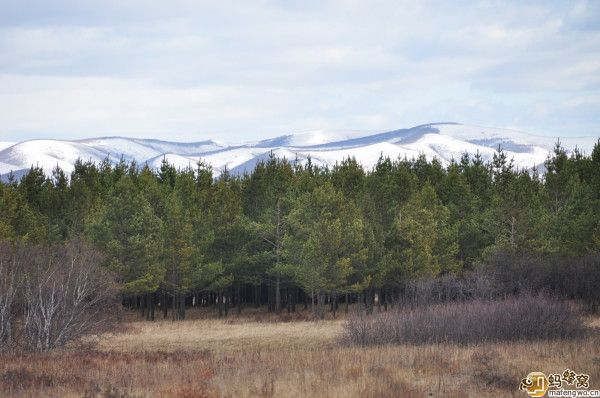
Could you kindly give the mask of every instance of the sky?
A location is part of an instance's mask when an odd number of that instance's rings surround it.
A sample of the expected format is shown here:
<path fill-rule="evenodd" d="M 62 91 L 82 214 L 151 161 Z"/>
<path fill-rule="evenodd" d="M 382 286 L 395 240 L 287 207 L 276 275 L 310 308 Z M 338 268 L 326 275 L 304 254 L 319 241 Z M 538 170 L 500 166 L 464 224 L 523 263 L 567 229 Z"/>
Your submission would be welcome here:
<path fill-rule="evenodd" d="M 40 138 L 72 139 L 114 135 L 190 141 L 212 138 L 227 141 L 246 141 L 311 130 L 383 131 L 445 121 L 516 129 L 549 136 L 600 136 L 600 1 L 358 1 L 323 0 L 287 1 L 171 1 L 105 0 L 100 1 L 0 0 L 0 142 Z"/>

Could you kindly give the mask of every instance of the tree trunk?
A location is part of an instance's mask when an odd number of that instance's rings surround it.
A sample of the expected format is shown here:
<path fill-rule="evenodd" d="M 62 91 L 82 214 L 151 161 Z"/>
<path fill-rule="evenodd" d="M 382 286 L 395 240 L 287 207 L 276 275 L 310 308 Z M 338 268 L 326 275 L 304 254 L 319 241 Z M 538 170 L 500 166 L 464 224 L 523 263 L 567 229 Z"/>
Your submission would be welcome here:
<path fill-rule="evenodd" d="M 275 295 L 275 311 L 276 313 L 280 313 L 281 307 L 281 289 L 280 284 L 281 284 L 280 280 L 280 276 L 276 276 Z"/>
<path fill-rule="evenodd" d="M 372 289 L 368 289 L 367 291 L 366 300 L 367 312 L 368 314 L 372 314 L 373 312 L 373 293 L 374 293 Z"/>
<path fill-rule="evenodd" d="M 150 320 L 153 321 L 155 320 L 155 294 L 154 292 L 150 294 Z"/>
<path fill-rule="evenodd" d="M 259 307 L 260 305 L 260 301 L 261 285 L 257 285 L 256 287 L 255 285 L 254 296 L 254 303 L 255 307 Z"/>
<path fill-rule="evenodd" d="M 267 302 L 268 312 L 273 312 L 273 298 L 272 300 L 273 292 L 273 286 L 272 288 L 271 283 L 270 281 L 267 287 Z"/>
<path fill-rule="evenodd" d="M 296 304 L 298 300 L 298 288 L 296 287 L 293 288 L 292 301 L 292 312 L 296 313 Z"/>
<path fill-rule="evenodd" d="M 337 299 L 337 294 L 334 294 L 332 297 L 333 301 L 332 304 L 332 308 L 333 316 L 335 319 L 336 315 L 338 306 Z"/>
<path fill-rule="evenodd" d="M 223 317 L 223 302 L 222 298 L 223 294 L 224 293 L 220 292 L 217 294 L 218 306 L 219 318 Z"/>
<path fill-rule="evenodd" d="M 184 294 L 180 294 L 179 297 L 179 311 L 178 318 L 181 320 L 185 319 L 185 301 L 186 297 Z"/>
<path fill-rule="evenodd" d="M 176 304 L 177 298 L 177 293 L 173 292 L 172 301 L 172 320 L 174 321 L 176 320 L 177 312 Z"/>
<path fill-rule="evenodd" d="M 140 304 L 141 310 L 141 316 L 143 320 L 146 316 L 146 295 L 142 295 L 140 300 L 141 306 Z"/>
<path fill-rule="evenodd" d="M 362 312 L 363 306 L 363 293 L 359 293 L 358 295 L 357 304 L 357 310 L 358 312 Z"/>
<path fill-rule="evenodd" d="M 320 319 L 324 319 L 324 308 L 323 308 L 325 304 L 325 295 L 320 292 L 318 292 L 317 295 L 317 306 L 318 318 Z"/>
<path fill-rule="evenodd" d="M 276 206 L 277 206 L 276 213 L 277 218 L 276 229 L 276 238 L 275 243 L 276 265 L 279 265 L 281 257 L 280 254 L 281 250 L 281 236 L 282 232 L 281 223 L 282 222 L 281 215 L 281 202 L 278 198 Z M 280 275 L 276 275 L 275 310 L 276 313 L 280 313 L 281 307 L 281 291 L 280 293 L 281 286 Z"/>
<path fill-rule="evenodd" d="M 165 291 L 163 290 L 161 295 L 162 299 L 162 304 L 161 304 L 163 311 L 163 318 L 165 318 L 165 320 L 168 316 L 168 308 L 167 295 Z"/>
<path fill-rule="evenodd" d="M 388 309 L 388 296 L 387 289 L 384 288 L 382 292 L 382 296 L 384 307 L 384 311 L 387 311 Z"/>
<path fill-rule="evenodd" d="M 306 311 L 308 308 L 308 295 L 304 292 L 303 291 L 303 296 L 304 310 Z"/>

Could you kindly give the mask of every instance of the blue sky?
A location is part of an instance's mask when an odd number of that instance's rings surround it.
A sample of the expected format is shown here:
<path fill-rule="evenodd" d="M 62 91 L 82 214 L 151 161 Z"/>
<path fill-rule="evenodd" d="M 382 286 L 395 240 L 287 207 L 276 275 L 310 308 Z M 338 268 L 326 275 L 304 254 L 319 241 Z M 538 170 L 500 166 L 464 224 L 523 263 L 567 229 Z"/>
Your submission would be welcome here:
<path fill-rule="evenodd" d="M 36 138 L 81 138 L 103 135 L 115 135 L 183 140 L 220 139 L 230 141 L 254 140 L 293 132 L 319 129 L 380 131 L 439 121 L 451 121 L 515 129 L 554 136 L 600 136 L 600 1 L 355 1 L 142 1 L 132 0 L 74 1 L 0 1 L 0 141 Z"/>

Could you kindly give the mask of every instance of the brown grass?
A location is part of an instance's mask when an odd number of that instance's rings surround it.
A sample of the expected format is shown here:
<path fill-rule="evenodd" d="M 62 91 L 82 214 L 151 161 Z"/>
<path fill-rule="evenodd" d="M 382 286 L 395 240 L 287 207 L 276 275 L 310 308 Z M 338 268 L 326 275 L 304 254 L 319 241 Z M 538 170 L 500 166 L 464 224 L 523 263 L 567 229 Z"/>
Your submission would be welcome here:
<path fill-rule="evenodd" d="M 338 342 L 344 328 L 342 320 L 279 322 L 254 322 L 253 315 L 225 320 L 209 319 L 202 314 L 190 314 L 192 319 L 181 322 L 159 321 L 154 323 L 130 322 L 127 329 L 119 333 L 102 336 L 95 347 L 85 349 L 80 345 L 44 354 L 0 353 L 0 396 L 30 397 L 49 396 L 74 397 L 135 397 L 140 396 L 193 398 L 204 397 L 308 397 L 426 397 L 433 396 L 456 397 L 520 397 L 524 394 L 517 390 L 519 382 L 530 371 L 561 372 L 567 367 L 590 374 L 593 389 L 600 387 L 600 335 L 595 331 L 583 339 L 499 343 L 477 346 L 462 346 L 447 344 L 413 345 L 391 345 L 383 347 L 345 347 Z M 587 324 L 600 325 L 600 318 L 591 318 Z"/>
<path fill-rule="evenodd" d="M 98 338 L 98 348 L 104 351 L 134 352 L 145 351 L 208 350 L 213 353 L 227 353 L 234 351 L 246 350 L 250 347 L 261 350 L 269 348 L 274 349 L 285 349 L 317 347 L 331 345 L 342 330 L 342 320 L 322 322 L 301 321 L 297 322 L 275 323 L 250 322 L 242 323 L 211 319 L 213 320 L 189 320 L 181 322 L 161 321 L 153 323 L 145 322 L 137 322 L 130 324 L 128 332 Z"/>

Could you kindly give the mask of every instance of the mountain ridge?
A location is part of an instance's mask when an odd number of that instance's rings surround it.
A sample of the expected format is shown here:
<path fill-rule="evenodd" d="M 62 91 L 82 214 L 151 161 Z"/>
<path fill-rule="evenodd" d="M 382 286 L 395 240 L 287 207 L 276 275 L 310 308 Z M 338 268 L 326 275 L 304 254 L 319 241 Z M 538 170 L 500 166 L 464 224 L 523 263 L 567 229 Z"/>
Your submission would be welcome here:
<path fill-rule="evenodd" d="M 440 122 L 420 125 L 408 128 L 379 132 L 318 130 L 284 135 L 245 143 L 227 143 L 212 139 L 189 142 L 177 142 L 158 139 L 131 138 L 119 136 L 110 136 L 71 140 L 49 139 L 35 139 L 18 142 L 0 142 L 0 176 L 6 177 L 11 171 L 16 175 L 21 175 L 32 166 L 41 166 L 48 175 L 57 164 L 69 174 L 76 160 L 99 162 L 107 158 L 117 163 L 121 158 L 158 168 L 164 158 L 178 167 L 186 167 L 202 160 L 212 165 L 217 176 L 226 168 L 235 174 L 251 171 L 259 161 L 272 153 L 276 156 L 296 159 L 302 163 L 310 157 L 315 164 L 330 166 L 347 157 L 354 156 L 364 167 L 371 168 L 381 156 L 412 158 L 424 154 L 428 160 L 436 158 L 445 166 L 453 159 L 459 159 L 463 153 L 480 153 L 484 160 L 489 160 L 500 145 L 519 168 L 541 167 L 558 138 L 534 135 L 515 130 L 462 124 L 454 122 Z M 585 152 L 590 152 L 598 138 L 590 136 L 578 137 L 564 137 L 559 140 L 568 152 L 578 148 Z"/>

